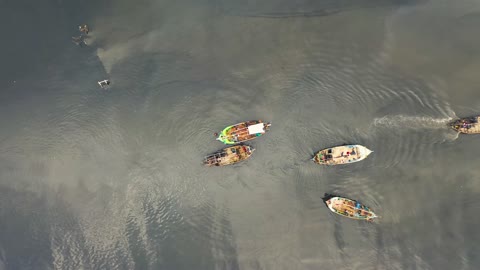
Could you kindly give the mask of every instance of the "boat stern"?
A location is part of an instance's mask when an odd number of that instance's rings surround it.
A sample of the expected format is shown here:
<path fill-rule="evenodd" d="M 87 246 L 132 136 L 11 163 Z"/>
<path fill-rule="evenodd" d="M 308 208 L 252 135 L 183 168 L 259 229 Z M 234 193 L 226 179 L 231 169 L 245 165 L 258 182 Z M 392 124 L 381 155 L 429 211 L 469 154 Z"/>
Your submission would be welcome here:
<path fill-rule="evenodd" d="M 219 163 L 217 162 L 211 158 L 209 157 L 205 157 L 203 161 L 203 165 L 209 167 L 214 166 L 218 166 L 217 164 Z"/>
<path fill-rule="evenodd" d="M 272 123 L 268 122 L 264 124 L 264 127 L 265 131 L 268 131 L 271 126 L 271 124 Z"/>
<path fill-rule="evenodd" d="M 332 194 L 326 193 L 325 193 L 323 197 L 322 198 L 322 199 L 326 206 L 330 208 L 330 206 L 332 203 L 332 199 L 336 198 L 337 196 Z"/>
<path fill-rule="evenodd" d="M 319 154 L 315 154 L 311 159 L 311 161 L 312 161 L 316 164 L 322 164 L 322 162 L 318 155 Z"/>
<path fill-rule="evenodd" d="M 452 129 L 458 132 L 460 132 L 460 129 L 462 125 L 461 120 L 455 120 L 455 121 L 448 123 L 447 126 Z"/>
<path fill-rule="evenodd" d="M 225 144 L 229 145 L 236 144 L 236 142 L 230 141 L 226 133 L 226 131 L 229 127 L 225 129 L 218 135 L 219 136 L 215 139 Z"/>
<path fill-rule="evenodd" d="M 342 215 L 343 214 L 339 213 L 337 209 L 334 208 L 337 207 L 338 207 L 339 199 L 338 197 L 332 197 L 326 201 L 325 202 L 325 203 L 330 210 L 331 211 L 336 214 L 338 214 Z"/>
<path fill-rule="evenodd" d="M 225 144 L 229 144 L 228 141 L 228 139 L 223 135 L 221 134 L 215 139 Z"/>

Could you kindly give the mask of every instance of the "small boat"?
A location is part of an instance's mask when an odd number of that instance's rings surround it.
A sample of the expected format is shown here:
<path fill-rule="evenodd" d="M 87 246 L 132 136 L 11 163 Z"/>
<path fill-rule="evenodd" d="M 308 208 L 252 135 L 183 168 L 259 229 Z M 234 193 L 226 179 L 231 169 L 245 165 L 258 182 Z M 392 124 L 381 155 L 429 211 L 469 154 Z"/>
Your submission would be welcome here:
<path fill-rule="evenodd" d="M 84 25 L 80 25 L 79 28 L 79 30 L 80 32 L 86 34 L 84 35 L 88 35 L 89 31 L 89 27 L 85 24 Z"/>
<path fill-rule="evenodd" d="M 449 124 L 450 127 L 456 131 L 460 133 L 467 134 L 476 134 L 480 133 L 480 126 L 479 119 L 480 121 L 480 116 L 473 116 L 475 117 L 471 117 L 459 119 Z"/>
<path fill-rule="evenodd" d="M 262 135 L 268 131 L 271 125 L 270 123 L 265 123 L 260 120 L 252 120 L 248 121 L 229 126 L 222 130 L 222 132 L 218 135 L 217 139 L 225 144 L 235 144 L 243 142 L 254 139 Z"/>
<path fill-rule="evenodd" d="M 235 146 L 227 147 L 215 153 L 205 157 L 204 161 L 204 165 L 209 166 L 223 166 L 232 164 L 248 159 L 252 154 L 255 149 L 253 147 L 246 145 L 237 145 Z"/>
<path fill-rule="evenodd" d="M 110 84 L 110 81 L 108 80 L 104 80 L 102 81 L 98 81 L 98 83 L 102 89 L 107 89 Z"/>
<path fill-rule="evenodd" d="M 361 220 L 365 220 L 370 221 L 378 217 L 371 209 L 355 200 L 350 199 L 329 194 L 325 194 L 325 196 L 323 199 L 328 208 L 333 212 L 342 216 L 354 219 Z"/>
<path fill-rule="evenodd" d="M 318 152 L 312 159 L 315 163 L 325 165 L 335 165 L 352 163 L 360 161 L 366 158 L 373 151 L 361 145 L 344 145 L 325 149 Z"/>

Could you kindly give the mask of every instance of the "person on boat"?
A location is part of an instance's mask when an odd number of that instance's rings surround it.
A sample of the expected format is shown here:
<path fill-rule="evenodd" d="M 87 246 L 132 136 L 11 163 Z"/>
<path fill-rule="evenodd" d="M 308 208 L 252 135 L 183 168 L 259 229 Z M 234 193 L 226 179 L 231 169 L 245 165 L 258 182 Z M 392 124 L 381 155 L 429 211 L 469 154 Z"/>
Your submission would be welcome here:
<path fill-rule="evenodd" d="M 466 122 L 463 122 L 463 123 L 462 127 L 466 129 L 469 129 L 471 126 L 471 124 Z"/>
<path fill-rule="evenodd" d="M 79 31 L 84 34 L 87 35 L 88 35 L 89 31 L 89 29 L 87 25 L 86 24 L 82 26 L 81 24 L 79 27 Z"/>

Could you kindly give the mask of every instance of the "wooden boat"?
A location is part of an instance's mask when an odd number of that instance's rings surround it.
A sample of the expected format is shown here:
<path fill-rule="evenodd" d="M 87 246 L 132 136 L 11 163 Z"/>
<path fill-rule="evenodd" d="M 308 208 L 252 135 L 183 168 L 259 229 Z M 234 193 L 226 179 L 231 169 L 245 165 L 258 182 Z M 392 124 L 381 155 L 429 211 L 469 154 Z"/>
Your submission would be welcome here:
<path fill-rule="evenodd" d="M 271 124 L 262 122 L 262 120 L 252 120 L 248 121 L 229 126 L 222 130 L 222 132 L 218 135 L 217 139 L 225 144 L 235 144 L 243 142 L 254 139 L 262 135 L 268 131 Z"/>
<path fill-rule="evenodd" d="M 315 163 L 325 165 L 335 165 L 352 163 L 360 161 L 366 158 L 372 151 L 364 146 L 360 145 L 342 145 L 344 146 L 339 146 L 325 149 L 321 150 L 317 153 L 315 155 L 312 159 Z"/>
<path fill-rule="evenodd" d="M 457 131 L 458 132 L 465 134 L 476 134 L 480 133 L 480 126 L 479 119 L 480 121 L 480 116 L 475 116 L 473 117 L 463 118 L 455 121 L 449 124 L 451 128 Z"/>
<path fill-rule="evenodd" d="M 371 209 L 355 200 L 350 199 L 329 194 L 325 194 L 325 196 L 323 199 L 328 208 L 333 212 L 340 215 L 353 219 L 370 221 L 378 217 Z"/>
<path fill-rule="evenodd" d="M 247 145 L 237 145 L 235 146 L 227 147 L 215 153 L 205 157 L 204 162 L 205 166 L 223 166 L 232 164 L 248 159 L 251 155 L 255 149 Z"/>

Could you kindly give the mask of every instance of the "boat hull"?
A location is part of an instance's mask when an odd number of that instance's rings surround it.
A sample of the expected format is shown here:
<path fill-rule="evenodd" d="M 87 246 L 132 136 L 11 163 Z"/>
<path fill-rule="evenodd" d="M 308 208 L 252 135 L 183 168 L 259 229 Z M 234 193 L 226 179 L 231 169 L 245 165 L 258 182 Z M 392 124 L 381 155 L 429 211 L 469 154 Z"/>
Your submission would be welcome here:
<path fill-rule="evenodd" d="M 245 160 L 249 158 L 252 154 L 255 149 L 247 145 L 238 145 L 234 146 L 231 146 L 223 149 L 210 155 L 205 157 L 203 162 L 205 166 L 224 166 L 234 164 Z"/>
<path fill-rule="evenodd" d="M 370 208 L 358 202 L 358 201 L 342 197 L 327 194 L 327 195 L 324 199 L 324 201 L 327 206 L 332 212 L 345 217 L 352 219 L 369 221 L 374 219 L 378 217 Z"/>
<path fill-rule="evenodd" d="M 450 127 L 456 131 L 463 134 L 479 134 L 480 132 L 480 116 L 474 116 L 476 117 L 471 117 L 459 119 L 449 124 Z"/>
<path fill-rule="evenodd" d="M 363 160 L 370 155 L 373 151 L 361 145 L 344 145 L 342 146 L 338 146 L 321 150 L 315 154 L 312 159 L 315 163 L 323 165 L 337 165 L 354 163 Z"/>
<path fill-rule="evenodd" d="M 220 141 L 227 145 L 231 145 L 248 141 L 254 139 L 263 135 L 268 131 L 271 124 L 269 123 L 265 123 L 261 120 L 252 120 L 229 126 L 222 130 L 217 138 Z"/>

